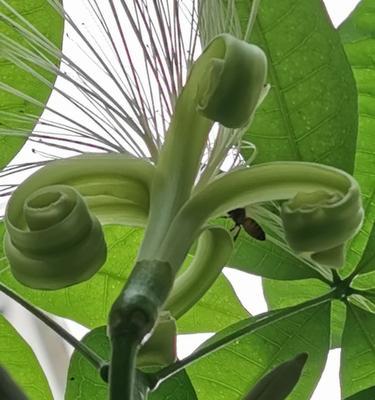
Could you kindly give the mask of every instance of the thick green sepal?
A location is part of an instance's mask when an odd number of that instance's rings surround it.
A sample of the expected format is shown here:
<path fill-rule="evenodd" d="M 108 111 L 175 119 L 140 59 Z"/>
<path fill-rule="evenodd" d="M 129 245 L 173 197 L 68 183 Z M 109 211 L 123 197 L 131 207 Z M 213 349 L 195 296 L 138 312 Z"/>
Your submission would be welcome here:
<path fill-rule="evenodd" d="M 162 367 L 171 364 L 176 360 L 177 354 L 176 344 L 177 334 L 177 329 L 176 322 L 169 312 L 165 311 L 160 313 L 160 314 L 155 327 L 151 335 L 140 348 L 137 359 L 137 368 L 152 367 Z"/>
<path fill-rule="evenodd" d="M 294 358 L 281 364 L 276 367 L 269 373 L 263 377 L 247 395 L 243 400 L 284 400 L 292 391 L 298 382 L 308 357 L 308 353 L 301 353 Z"/>
<path fill-rule="evenodd" d="M 88 209 L 81 195 L 73 188 L 61 185 L 56 185 L 37 190 L 27 200 L 24 206 L 23 224 L 14 225 L 10 219 L 5 220 L 7 231 L 4 241 L 4 250 L 10 264 L 11 270 L 16 279 L 26 286 L 38 289 L 60 289 L 87 280 L 98 271 L 105 261 L 107 252 L 103 233 L 101 225 L 97 219 Z"/>
<path fill-rule="evenodd" d="M 27 397 L 9 375 L 6 371 L 5 369 L 0 366 L 0 399 L 5 400 L 27 400 Z"/>
<path fill-rule="evenodd" d="M 222 58 L 212 58 L 206 70 L 206 79 L 202 80 L 198 87 L 197 100 L 198 105 L 197 108 L 205 117 L 211 120 L 216 121 L 229 128 L 237 128 L 246 124 L 255 110 L 266 82 L 267 72 L 267 60 L 265 54 L 259 47 L 237 39 L 230 35 L 226 34 L 222 34 L 214 39 L 208 46 L 216 46 L 218 54 L 222 53 Z"/>

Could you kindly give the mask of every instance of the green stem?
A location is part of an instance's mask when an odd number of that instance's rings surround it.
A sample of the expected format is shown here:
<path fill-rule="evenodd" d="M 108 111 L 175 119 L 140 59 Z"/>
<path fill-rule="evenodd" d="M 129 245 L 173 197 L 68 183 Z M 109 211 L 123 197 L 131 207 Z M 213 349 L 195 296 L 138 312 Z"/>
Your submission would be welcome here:
<path fill-rule="evenodd" d="M 137 354 L 141 343 L 145 336 L 150 333 L 166 300 L 173 285 L 174 275 L 169 264 L 154 260 L 145 260 L 137 263 L 120 294 L 113 304 L 109 315 L 108 330 L 112 346 L 112 354 L 110 370 L 110 400 L 134 400 L 134 380 Z"/>
<path fill-rule="evenodd" d="M 61 337 L 73 347 L 77 351 L 81 353 L 87 360 L 89 362 L 99 371 L 106 363 L 102 358 L 91 349 L 83 343 L 78 340 L 56 322 L 34 306 L 19 296 L 14 292 L 10 289 L 4 285 L 0 283 L 0 291 L 7 295 L 30 312 Z"/>
<path fill-rule="evenodd" d="M 335 289 L 324 295 L 289 308 L 269 312 L 262 316 L 255 317 L 255 321 L 250 321 L 248 325 L 233 332 L 224 337 L 214 340 L 206 346 L 203 346 L 188 356 L 166 367 L 154 374 L 152 374 L 154 380 L 160 383 L 177 373 L 196 361 L 225 346 L 247 334 L 252 333 L 271 324 L 292 316 L 298 313 L 323 304 L 336 298 L 337 290 Z"/>
<path fill-rule="evenodd" d="M 111 337 L 112 351 L 110 373 L 109 382 L 110 386 L 110 400 L 132 400 L 134 397 L 134 393 L 136 355 L 139 345 L 138 337 L 135 337 L 131 332 L 127 335 L 122 335 Z"/>

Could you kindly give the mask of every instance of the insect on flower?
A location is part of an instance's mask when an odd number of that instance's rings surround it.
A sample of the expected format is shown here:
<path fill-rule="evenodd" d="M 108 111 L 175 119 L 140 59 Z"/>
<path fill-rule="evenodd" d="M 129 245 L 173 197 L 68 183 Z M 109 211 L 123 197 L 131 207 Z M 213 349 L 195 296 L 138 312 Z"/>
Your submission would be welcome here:
<path fill-rule="evenodd" d="M 266 237 L 264 231 L 260 225 L 252 218 L 247 216 L 245 208 L 238 208 L 228 212 L 228 216 L 234 220 L 235 224 L 231 231 L 233 231 L 238 228 L 235 234 L 233 239 L 236 240 L 239 234 L 242 226 L 246 232 L 250 236 L 259 241 L 264 241 Z"/>

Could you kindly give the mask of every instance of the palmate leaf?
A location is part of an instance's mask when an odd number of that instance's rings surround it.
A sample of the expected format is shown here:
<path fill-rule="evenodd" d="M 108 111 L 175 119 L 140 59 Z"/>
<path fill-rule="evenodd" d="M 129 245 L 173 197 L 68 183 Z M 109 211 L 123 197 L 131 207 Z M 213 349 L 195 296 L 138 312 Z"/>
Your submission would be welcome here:
<path fill-rule="evenodd" d="M 349 303 L 346 322 L 342 340 L 341 363 L 340 373 L 342 393 L 344 399 L 371 387 L 375 385 L 375 372 L 374 368 L 375 360 L 375 315 L 365 311 Z"/>
<path fill-rule="evenodd" d="M 38 118 L 43 113 L 43 108 L 34 105 L 0 88 L 0 168 L 6 166 L 19 150 L 34 127 Z M 62 19 L 47 0 L 35 0 L 31 2 L 22 0 L 8 0 L 7 3 L 23 16 L 48 39 L 59 48 L 61 49 L 64 23 Z M 51 89 L 37 79 L 8 61 L 0 51 L 0 83 L 5 84 L 45 104 L 51 93 Z M 20 21 L 9 10 L 6 6 L 0 3 L 0 34 L 8 37 L 27 47 L 26 42 L 14 27 L 10 27 L 3 18 L 3 14 L 20 24 Z M 52 84 L 55 80 L 56 75 L 39 70 L 37 71 Z M 25 132 L 25 136 L 7 136 L 13 130 L 21 130 Z M 29 114 L 34 116 L 26 120 L 14 119 L 14 116 L 22 118 Z M 12 116 L 3 114 L 3 112 L 16 114 Z M 51 59 L 56 64 L 58 60 Z"/>
<path fill-rule="evenodd" d="M 7 370 L 7 371 L 15 381 L 26 394 L 30 400 L 52 400 L 52 395 L 43 372 L 33 352 L 27 343 L 21 337 L 13 327 L 0 314 L 0 365 Z"/>
<path fill-rule="evenodd" d="M 329 304 L 323 304 L 304 311 L 260 329 L 256 332 L 248 335 L 198 361 L 187 369 L 189 375 L 200 400 L 212 399 L 219 400 L 240 400 L 258 380 L 276 365 L 295 356 L 297 353 L 308 352 L 309 356 L 302 377 L 288 400 L 299 400 L 309 398 L 317 383 L 324 367 L 329 347 L 329 330 L 330 308 Z M 242 321 L 218 334 L 223 335 L 249 325 L 249 321 Z M 202 347 L 213 341 L 216 337 L 211 337 Z"/>
<path fill-rule="evenodd" d="M 375 177 L 373 167 L 375 163 L 375 143 L 373 134 L 375 127 L 375 67 L 373 57 L 375 49 L 375 26 L 373 22 L 375 17 L 375 8 L 372 0 L 363 0 L 344 23 L 340 26 L 339 31 L 347 56 L 352 67 L 358 90 L 359 104 L 359 126 L 354 174 L 361 187 L 366 215 L 366 219 L 361 231 L 353 241 L 348 256 L 349 262 L 342 275 L 349 275 L 358 262 L 359 258 L 365 247 L 375 220 Z"/>
<path fill-rule="evenodd" d="M 106 263 L 96 275 L 88 281 L 65 289 L 54 291 L 40 291 L 27 288 L 16 281 L 11 274 L 6 259 L 1 257 L 2 253 L 2 246 L 0 250 L 0 281 L 37 306 L 47 311 L 76 321 L 87 327 L 92 328 L 106 324 L 109 310 L 112 304 L 129 275 L 135 259 L 143 233 L 143 229 L 129 228 L 118 226 L 105 226 L 106 241 L 108 246 L 108 257 Z M 189 333 L 206 331 L 217 331 L 239 319 L 246 318 L 248 314 L 239 301 L 225 277 L 221 274 L 217 281 L 197 304 L 184 315 L 178 323 L 179 333 Z M 0 223 L 0 240 L 2 243 L 3 224 Z"/>
<path fill-rule="evenodd" d="M 65 400 L 76 400 L 78 397 L 82 400 L 106 400 L 108 397 L 108 385 L 100 378 L 99 374 L 78 352 L 74 352 L 70 364 L 67 380 L 67 387 L 65 396 Z M 184 370 L 177 374 L 160 385 L 157 390 L 149 395 L 149 400 L 197 400 L 196 394 L 188 376 Z M 87 334 L 82 341 L 91 348 L 95 350 L 99 355 L 105 359 L 109 359 L 110 345 L 104 326 L 95 329 Z M 143 400 L 140 396 L 138 400 Z"/>
<path fill-rule="evenodd" d="M 274 160 L 298 160 L 317 162 L 330 165 L 352 172 L 354 164 L 354 152 L 356 144 L 357 124 L 357 99 L 355 83 L 338 34 L 331 22 L 321 0 L 289 0 L 277 2 L 265 0 L 260 3 L 260 7 L 251 40 L 264 49 L 267 54 L 269 62 L 269 81 L 272 87 L 265 101 L 257 112 L 255 121 L 245 138 L 255 144 L 259 151 L 256 163 Z M 248 0 L 237 0 L 237 5 L 243 29 L 245 29 L 250 5 Z"/>

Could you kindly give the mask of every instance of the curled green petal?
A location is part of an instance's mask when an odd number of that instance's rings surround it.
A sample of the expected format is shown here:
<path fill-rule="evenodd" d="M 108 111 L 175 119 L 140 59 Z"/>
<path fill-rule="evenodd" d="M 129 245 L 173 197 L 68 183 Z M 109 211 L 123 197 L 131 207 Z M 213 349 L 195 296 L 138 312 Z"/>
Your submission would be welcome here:
<path fill-rule="evenodd" d="M 171 294 L 170 294 L 164 307 L 167 310 L 177 319 L 181 317 L 186 312 L 203 296 L 212 285 L 218 277 L 231 256 L 233 249 L 233 241 L 231 236 L 225 228 L 213 226 L 211 226 L 204 230 L 199 238 L 196 253 L 191 263 L 188 267 L 175 281 Z"/>
<path fill-rule="evenodd" d="M 210 61 L 206 71 L 206 78 L 199 83 L 196 100 L 198 104 L 198 109 L 205 117 L 218 122 L 227 127 L 232 128 L 237 128 L 246 124 L 254 111 L 257 105 L 266 82 L 267 70 L 267 60 L 263 51 L 257 46 L 235 38 L 227 34 L 223 34 L 214 39 L 208 46 L 212 45 L 216 47 L 221 57 L 213 58 Z"/>
<path fill-rule="evenodd" d="M 123 154 L 115 153 L 109 154 L 87 153 L 79 156 L 53 161 L 37 171 L 22 183 L 13 194 L 6 210 L 7 218 L 17 224 L 18 218 L 23 223 L 22 210 L 28 196 L 41 188 L 53 185 L 65 185 L 74 187 L 84 198 L 91 211 L 97 216 L 101 223 L 112 223 L 144 225 L 147 218 L 149 206 L 149 192 L 155 168 L 145 160 L 133 158 Z"/>
<path fill-rule="evenodd" d="M 100 223 L 130 223 L 143 225 L 147 217 L 149 204 L 149 188 L 151 183 L 154 167 L 144 161 L 119 154 L 87 154 L 80 156 L 51 162 L 24 181 L 13 194 L 7 206 L 5 220 L 7 231 L 5 238 L 5 253 L 9 260 L 13 274 L 19 281 L 28 286 L 41 289 L 57 289 L 81 282 L 89 278 L 104 264 L 106 256 L 106 248 Z"/>
<path fill-rule="evenodd" d="M 10 264 L 11 271 L 17 280 L 29 287 L 40 289 L 58 289 L 78 283 L 88 279 L 104 264 L 106 257 L 106 246 L 101 226 L 97 218 L 89 212 L 83 199 L 76 190 L 70 187 L 61 185 L 57 185 L 37 190 L 28 199 L 24 207 L 25 225 L 21 228 L 14 225 L 6 220 L 7 231 L 4 241 L 4 250 Z"/>
<path fill-rule="evenodd" d="M 272 162 L 241 169 L 226 174 L 213 181 L 203 189 L 196 193 L 185 205 L 175 219 L 168 233 L 165 243 L 174 243 L 174 246 L 162 247 L 158 257 L 163 260 L 167 260 L 172 265 L 178 268 L 185 256 L 192 242 L 199 232 L 199 228 L 209 218 L 224 214 L 233 209 L 256 203 L 277 200 L 292 200 L 286 203 L 284 213 L 290 209 L 290 215 L 284 219 L 287 239 L 290 235 L 289 230 L 293 232 L 298 221 L 293 220 L 294 211 L 301 217 L 299 212 L 300 208 L 308 215 L 314 215 L 314 218 L 308 218 L 303 224 L 298 224 L 299 234 L 305 238 L 303 251 L 311 254 L 325 265 L 337 267 L 338 263 L 343 261 L 343 252 L 339 253 L 345 244 L 360 228 L 363 217 L 363 212 L 359 186 L 355 179 L 348 174 L 335 168 L 319 164 L 300 162 Z M 341 254 L 338 260 L 336 260 L 337 254 Z"/>
<path fill-rule="evenodd" d="M 347 193 L 336 192 L 316 191 L 307 193 L 303 192 L 299 193 L 292 199 L 283 203 L 281 211 L 281 216 L 284 226 L 287 241 L 293 250 L 299 253 L 309 253 L 312 259 L 323 265 L 326 265 L 334 268 L 343 265 L 345 257 L 345 248 L 344 243 L 349 239 L 355 235 L 361 225 L 363 217 L 363 211 L 361 205 L 361 200 L 357 188 L 354 186 L 348 188 Z"/>

